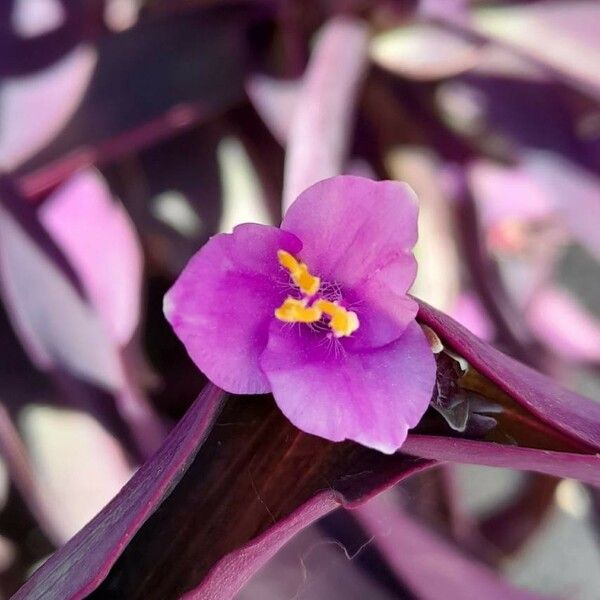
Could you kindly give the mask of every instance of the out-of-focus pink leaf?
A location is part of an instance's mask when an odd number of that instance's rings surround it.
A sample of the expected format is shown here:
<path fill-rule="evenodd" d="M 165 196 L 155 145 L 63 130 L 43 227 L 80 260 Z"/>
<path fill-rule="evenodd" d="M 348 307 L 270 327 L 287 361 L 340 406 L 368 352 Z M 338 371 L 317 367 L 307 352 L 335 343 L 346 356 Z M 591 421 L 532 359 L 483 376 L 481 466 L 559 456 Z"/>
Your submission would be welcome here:
<path fill-rule="evenodd" d="M 24 411 L 20 420 L 36 480 L 42 493 L 46 522 L 50 521 L 56 533 L 52 539 L 61 546 L 86 524 L 121 488 L 131 476 L 133 467 L 120 442 L 112 435 L 93 417 L 81 411 L 47 406 L 29 405 Z"/>
<path fill-rule="evenodd" d="M 63 189 L 58 190 L 42 214 L 63 255 L 68 258 L 91 301 L 84 299 L 54 262 L 7 211 L 0 212 L 0 278 L 3 295 L 12 323 L 32 358 L 41 369 L 48 371 L 60 370 L 79 380 L 93 384 L 113 394 L 119 411 L 134 433 L 137 444 L 145 455 L 151 454 L 164 438 L 164 428 L 125 369 L 123 347 L 130 339 L 139 319 L 141 256 L 130 224 L 117 204 L 113 204 L 101 181 L 90 173 L 81 175 Z"/>
<path fill-rule="evenodd" d="M 479 208 L 483 226 L 489 228 L 505 223 L 534 221 L 548 218 L 556 209 L 551 197 L 535 178 L 523 167 L 506 167 L 482 159 L 472 163 L 469 168 L 468 174 L 470 186 L 475 200 Z"/>
<path fill-rule="evenodd" d="M 294 112 L 297 108 L 302 82 L 297 80 L 278 80 L 265 75 L 257 74 L 250 77 L 246 84 L 246 90 L 253 105 L 273 135 L 282 145 L 286 144 Z"/>
<path fill-rule="evenodd" d="M 285 168 L 285 181 L 283 199 L 284 212 L 300 193 L 315 182 L 340 173 L 346 158 L 352 130 L 353 114 L 358 92 L 367 66 L 368 31 L 366 23 L 346 17 L 335 17 L 324 26 L 306 72 L 289 132 Z"/>
<path fill-rule="evenodd" d="M 548 65 L 560 73 L 564 73 L 571 81 L 596 97 L 600 96 L 600 79 L 596 66 L 600 58 L 600 5 L 593 0 L 580 0 L 573 2 L 546 1 L 523 5 L 484 7 L 474 12 L 474 21 L 477 31 L 512 45 L 528 55 Z"/>
<path fill-rule="evenodd" d="M 489 341 L 493 338 L 494 332 L 494 326 L 490 320 L 476 295 L 469 292 L 462 292 L 457 298 L 451 311 L 451 315 L 455 320 L 481 339 Z"/>
<path fill-rule="evenodd" d="M 46 145 L 61 131 L 80 103 L 90 80 L 96 63 L 96 52 L 90 46 L 79 46 L 48 69 L 25 76 L 4 79 L 0 84 L 0 169 L 7 171 L 14 169 Z"/>
<path fill-rule="evenodd" d="M 371 55 L 375 63 L 388 70 L 403 77 L 419 80 L 435 80 L 458 75 L 476 66 L 485 52 L 481 43 L 476 42 L 458 33 L 434 24 L 422 23 L 415 23 L 383 32 L 375 37 L 371 46 Z"/>
<path fill-rule="evenodd" d="M 26 448 L 5 407 L 0 404 L 0 453 L 11 479 L 31 512 L 46 535 L 57 544 L 64 541 L 60 528 L 53 518 L 52 509 L 45 497 L 44 490 L 37 480 Z M 2 501 L 3 505 L 5 497 Z"/>
<path fill-rule="evenodd" d="M 65 20 L 65 9 L 60 0 L 15 0 L 12 11 L 11 20 L 11 24 L 14 31 L 19 37 L 28 38 L 35 37 L 53 30 L 61 26 Z"/>
<path fill-rule="evenodd" d="M 415 192 L 419 200 L 418 230 L 419 234 L 414 254 L 418 264 L 417 275 L 410 292 L 442 311 L 448 312 L 453 306 L 460 287 L 460 268 L 451 207 L 445 194 L 440 165 L 433 154 L 416 148 L 394 148 L 385 159 L 392 179 L 407 182 Z"/>
<path fill-rule="evenodd" d="M 170 492 L 187 469 L 221 406 L 222 392 L 210 385 L 200 396 L 176 428 L 172 431 L 162 447 L 151 460 L 141 467 L 116 498 L 111 501 L 93 520 L 61 549 L 46 561 L 14 596 L 15 600 L 53 599 L 60 600 L 83 598 L 100 583 L 132 537 Z"/>
<path fill-rule="evenodd" d="M 121 347 L 128 343 L 139 323 L 142 276 L 142 253 L 132 223 L 121 205 L 113 200 L 106 184 L 97 172 L 89 170 L 75 175 L 45 201 L 39 212 L 41 221 L 75 269 L 94 307 L 103 320 L 113 341 Z"/>
<path fill-rule="evenodd" d="M 484 342 L 447 316 L 420 301 L 418 319 L 433 329 L 446 345 L 469 362 L 478 371 L 493 382 L 519 404 L 555 429 L 563 432 L 573 439 L 593 448 L 600 448 L 600 404 L 563 388 L 538 372 L 507 356 Z"/>
<path fill-rule="evenodd" d="M 472 600 L 476 598 L 484 598 L 488 600 L 529 600 L 542 599 L 539 595 L 512 587 L 489 568 L 462 554 L 450 544 L 425 528 L 407 515 L 399 506 L 396 498 L 384 495 L 380 495 L 354 510 L 354 514 L 367 533 L 376 540 L 378 550 L 382 553 L 390 565 L 408 585 L 417 597 L 422 600 L 438 600 L 442 598 L 451 598 L 455 600 Z"/>
<path fill-rule="evenodd" d="M 526 310 L 526 316 L 530 326 L 537 336 L 541 340 L 555 353 L 567 360 L 578 361 L 600 362 L 600 322 L 582 306 L 577 301 L 569 292 L 552 286 L 548 286 L 537 291 L 530 300 Z"/>
<path fill-rule="evenodd" d="M 32 357 L 40 368 L 47 370 L 59 366 L 81 378 L 108 389 L 117 390 L 123 386 L 123 375 L 119 360 L 103 322 L 93 309 L 77 292 L 71 284 L 6 210 L 0 208 L 0 276 L 3 294 L 13 325 L 24 341 Z"/>
<path fill-rule="evenodd" d="M 529 170 L 552 200 L 556 208 L 564 218 L 566 225 L 572 234 L 593 253 L 596 258 L 600 260 L 600 237 L 598 233 L 598 223 L 600 223 L 600 177 L 578 166 L 573 162 L 557 154 L 546 152 L 528 152 L 524 159 L 524 165 Z"/>

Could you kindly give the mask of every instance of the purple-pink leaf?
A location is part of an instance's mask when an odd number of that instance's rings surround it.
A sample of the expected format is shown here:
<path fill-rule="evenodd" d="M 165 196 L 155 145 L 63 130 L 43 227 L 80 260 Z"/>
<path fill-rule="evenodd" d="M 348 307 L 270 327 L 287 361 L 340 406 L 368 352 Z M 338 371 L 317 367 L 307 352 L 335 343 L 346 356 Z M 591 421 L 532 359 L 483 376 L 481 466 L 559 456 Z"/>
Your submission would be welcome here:
<path fill-rule="evenodd" d="M 12 170 L 38 151 L 55 137 L 61 130 L 75 111 L 81 100 L 89 82 L 96 62 L 96 52 L 91 48 L 84 45 L 75 49 L 48 69 L 28 75 L 4 80 L 0 88 L 0 167 L 4 170 Z"/>
<path fill-rule="evenodd" d="M 408 454 L 443 462 L 453 462 L 531 471 L 563 478 L 573 478 L 600 487 L 600 456 L 524 448 L 515 446 L 455 438 L 419 435 L 409 435 L 402 450 Z"/>
<path fill-rule="evenodd" d="M 253 105 L 273 135 L 281 144 L 285 146 L 288 136 L 293 116 L 298 106 L 298 100 L 302 86 L 302 80 L 277 80 L 265 75 L 256 74 L 250 77 L 246 84 L 246 90 Z"/>
<path fill-rule="evenodd" d="M 440 538 L 412 519 L 399 507 L 397 497 L 382 494 L 356 509 L 354 515 L 365 530 L 376 541 L 377 547 L 394 570 L 420 600 L 438 600 L 445 597 L 454 600 L 471 600 L 478 598 L 489 600 L 542 600 L 539 595 L 512 587 L 489 568 L 462 554 L 448 542 Z"/>
<path fill-rule="evenodd" d="M 40 368 L 47 370 L 60 367 L 82 379 L 111 390 L 118 390 L 123 385 L 123 375 L 119 360 L 104 324 L 91 305 L 86 302 L 54 263 L 6 210 L 0 208 L 0 277 L 3 295 L 13 325 L 28 349 L 30 355 Z"/>
<path fill-rule="evenodd" d="M 134 467 L 121 442 L 92 416 L 80 410 L 34 404 L 26 407 L 21 413 L 20 424 L 31 459 L 33 472 L 42 496 L 45 520 L 53 529 L 53 541 L 59 546 L 63 544 L 85 525 L 122 487 L 133 473 Z"/>
<path fill-rule="evenodd" d="M 346 17 L 336 17 L 325 25 L 306 72 L 289 131 L 285 167 L 285 182 L 283 199 L 284 211 L 304 189 L 318 181 L 342 172 L 348 149 L 352 128 L 353 114 L 358 92 L 367 66 L 368 31 L 366 23 Z"/>
<path fill-rule="evenodd" d="M 555 354 L 573 362 L 579 361 L 600 363 L 600 321 L 580 304 L 574 296 L 567 291 L 554 286 L 549 285 L 534 292 L 526 308 L 526 316 L 532 330 Z"/>
<path fill-rule="evenodd" d="M 0 240 L 0 279 L 4 285 L 2 290 L 12 322 L 32 358 L 41 369 L 48 371 L 61 370 L 76 378 L 95 385 L 113 394 L 122 415 L 129 424 L 143 453 L 148 456 L 163 441 L 164 428 L 133 381 L 125 366 L 124 347 L 129 344 L 139 321 L 142 267 L 141 251 L 132 226 L 122 207 L 113 201 L 106 186 L 98 174 L 89 171 L 77 175 L 54 193 L 40 211 L 41 222 L 84 288 L 84 298 L 38 243 L 38 239 L 28 234 L 8 212 L 0 212 L 0 230 L 3 234 Z"/>
<path fill-rule="evenodd" d="M 547 219 L 555 212 L 556 208 L 551 196 L 543 186 L 532 175 L 525 166 L 513 167 L 502 166 L 483 159 L 471 163 L 468 173 L 470 186 L 481 216 L 483 226 L 487 229 L 507 223 L 524 223 Z"/>
<path fill-rule="evenodd" d="M 503 5 L 484 7 L 474 11 L 474 26 L 477 31 L 512 47 L 560 75 L 568 81 L 597 98 L 600 94 L 600 80 L 596 66 L 600 53 L 600 6 L 593 0 L 580 0 L 576 2 L 561 2 L 551 1 L 511 5 Z"/>
<path fill-rule="evenodd" d="M 111 197 L 110 191 L 98 172 L 87 170 L 76 174 L 45 201 L 40 210 L 40 220 L 75 269 L 95 309 L 104 322 L 111 338 L 118 346 L 125 346 L 131 338 L 139 323 L 142 276 L 142 253 L 133 225 L 123 207 Z"/>
<path fill-rule="evenodd" d="M 526 168 L 551 200 L 564 221 L 565 225 L 574 237 L 589 249 L 596 259 L 600 259 L 600 237 L 598 233 L 597 224 L 600 220 L 600 177 L 595 173 L 585 170 L 574 162 L 555 153 L 537 151 L 527 153 L 524 162 Z"/>
<path fill-rule="evenodd" d="M 494 333 L 494 326 L 478 298 L 473 292 L 462 292 L 458 296 L 452 308 L 451 315 L 454 319 L 478 337 L 486 341 L 493 339 Z"/>
<path fill-rule="evenodd" d="M 420 301 L 418 319 L 433 329 L 445 344 L 465 359 L 484 376 L 488 378 L 524 408 L 552 427 L 564 433 L 588 447 L 600 449 L 600 404 L 565 389 L 538 372 L 507 356 L 481 340 L 447 316 Z"/>

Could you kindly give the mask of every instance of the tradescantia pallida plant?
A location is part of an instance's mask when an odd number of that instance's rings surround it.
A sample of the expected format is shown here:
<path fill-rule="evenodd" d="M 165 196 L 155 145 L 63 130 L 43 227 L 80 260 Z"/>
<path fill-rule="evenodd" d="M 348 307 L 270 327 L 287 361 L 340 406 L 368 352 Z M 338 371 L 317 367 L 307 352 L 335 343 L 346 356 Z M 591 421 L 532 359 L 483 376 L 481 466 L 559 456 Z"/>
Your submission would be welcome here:
<path fill-rule="evenodd" d="M 577 39 L 592 53 L 598 41 L 579 34 L 598 8 L 584 1 L 566 19 L 565 3 L 373 2 L 360 3 L 176 2 L 148 1 L 121 13 L 107 2 L 62 6 L 63 24 L 37 34 L 35 15 L 11 8 L 0 92 L 0 120 L 22 125 L 0 136 L 0 282 L 10 324 L 5 337 L 14 349 L 4 380 L 0 449 L 12 480 L 24 528 L 44 539 L 19 557 L 0 583 L 15 598 L 166 598 L 299 597 L 540 598 L 503 580 L 497 568 L 539 528 L 561 477 L 600 487 L 600 404 L 571 390 L 600 363 L 600 334 L 591 292 L 563 273 L 573 264 L 596 273 L 597 240 L 588 223 L 598 210 L 598 152 L 590 119 L 598 98 L 596 74 L 566 57 L 574 46 L 560 42 L 562 52 L 546 53 L 542 38 Z M 457 464 L 503 467 L 528 473 L 513 504 L 483 519 L 465 516 L 453 482 Z M 330 541 L 351 549 L 354 535 L 359 541 L 333 591 L 323 582 L 286 584 L 286 551 L 297 574 L 309 549 Z M 539 45 L 501 24 L 515 21 L 538 30 Z M 57 100 L 66 80 L 79 90 L 68 107 Z M 44 110 L 29 107 L 45 88 L 49 96 Z M 26 562 L 46 559 L 26 581 Z M 60 55 L 66 62 L 42 78 Z"/>

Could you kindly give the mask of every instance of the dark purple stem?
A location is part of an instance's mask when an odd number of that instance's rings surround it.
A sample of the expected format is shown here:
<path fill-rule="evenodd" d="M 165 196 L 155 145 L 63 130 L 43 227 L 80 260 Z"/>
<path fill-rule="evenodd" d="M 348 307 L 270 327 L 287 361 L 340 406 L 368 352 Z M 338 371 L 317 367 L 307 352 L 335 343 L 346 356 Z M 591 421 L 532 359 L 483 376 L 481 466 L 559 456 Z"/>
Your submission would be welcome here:
<path fill-rule="evenodd" d="M 17 181 L 17 185 L 25 197 L 32 201 L 37 201 L 46 193 L 64 181 L 75 172 L 91 165 L 101 165 L 118 160 L 191 128 L 206 116 L 206 108 L 201 104 L 188 104 L 175 106 L 163 115 L 143 125 L 92 146 L 82 147 L 34 171 L 21 176 Z"/>

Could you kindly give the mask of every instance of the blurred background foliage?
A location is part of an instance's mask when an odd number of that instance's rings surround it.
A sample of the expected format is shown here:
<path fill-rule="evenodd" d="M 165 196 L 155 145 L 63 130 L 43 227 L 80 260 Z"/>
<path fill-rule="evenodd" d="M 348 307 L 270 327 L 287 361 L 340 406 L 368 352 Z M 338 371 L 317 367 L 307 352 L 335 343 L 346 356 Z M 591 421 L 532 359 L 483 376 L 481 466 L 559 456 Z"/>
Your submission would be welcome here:
<path fill-rule="evenodd" d="M 585 394 L 600 400 L 600 3 L 593 0 L 483 1 L 453 0 L 8 0 L 0 4 L 0 281 L 2 291 L 0 385 L 1 516 L 0 520 L 0 594 L 8 598 L 40 561 L 82 527 L 119 489 L 196 397 L 204 382 L 162 317 L 162 297 L 187 260 L 210 236 L 245 221 L 278 223 L 289 177 L 285 158 L 309 145 L 328 145 L 337 134 L 343 172 L 408 181 L 420 198 L 419 276 L 412 291 L 506 352 Z M 600 560 L 593 525 L 599 502 L 591 491 L 573 481 L 456 466 L 442 476 L 425 473 L 395 489 L 420 521 L 469 552 L 469 535 L 483 536 L 486 554 L 477 558 L 503 571 L 514 582 L 538 591 L 593 600 L 600 588 Z M 387 564 L 366 535 L 341 512 L 304 532 L 250 583 L 241 598 L 413 597 L 390 584 Z M 319 46 L 324 26 L 340 18 L 350 29 L 346 45 Z M 322 119 L 304 130 L 298 122 L 307 106 Z M 447 519 L 448 497 L 452 497 L 454 521 Z"/>

